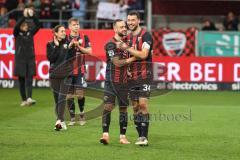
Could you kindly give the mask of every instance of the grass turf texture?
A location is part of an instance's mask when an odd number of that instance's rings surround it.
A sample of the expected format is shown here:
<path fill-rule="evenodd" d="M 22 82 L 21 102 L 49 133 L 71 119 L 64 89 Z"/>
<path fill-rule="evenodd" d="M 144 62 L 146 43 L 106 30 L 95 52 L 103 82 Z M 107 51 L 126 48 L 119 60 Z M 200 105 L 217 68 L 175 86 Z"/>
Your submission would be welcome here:
<path fill-rule="evenodd" d="M 118 110 L 114 109 L 110 130 L 110 145 L 104 146 L 98 142 L 101 135 L 101 118 L 94 119 L 87 122 L 86 126 L 80 126 L 68 127 L 68 131 L 58 132 L 53 130 L 55 119 L 53 105 L 53 98 L 50 89 L 34 89 L 34 97 L 38 103 L 33 107 L 19 107 L 20 99 L 17 89 L 0 89 L 0 160 L 28 160 L 32 159 L 37 160 L 68 160 L 73 159 L 96 160 L 116 159 L 147 160 L 154 160 L 159 159 L 166 160 L 170 159 L 175 160 L 225 160 L 240 159 L 240 104 L 240 96 L 238 92 L 181 92 L 177 91 L 168 93 L 168 94 L 152 98 L 150 102 L 150 112 L 154 114 L 150 126 L 150 145 L 146 147 L 135 146 L 134 143 L 137 135 L 132 121 L 129 121 L 129 125 L 127 135 L 132 144 L 123 146 L 119 144 Z M 100 104 L 102 100 L 86 97 L 86 110 L 90 110 Z M 132 113 L 131 108 L 128 109 Z"/>

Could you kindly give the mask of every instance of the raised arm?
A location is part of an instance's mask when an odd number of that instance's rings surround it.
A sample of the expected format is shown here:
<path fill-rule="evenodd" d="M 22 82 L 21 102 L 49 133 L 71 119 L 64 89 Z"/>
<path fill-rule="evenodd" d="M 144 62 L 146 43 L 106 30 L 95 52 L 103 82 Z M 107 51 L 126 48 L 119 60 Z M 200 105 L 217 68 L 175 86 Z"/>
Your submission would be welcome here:
<path fill-rule="evenodd" d="M 40 24 L 39 19 L 35 16 L 37 15 L 34 15 L 30 18 L 32 18 L 34 23 L 34 27 L 30 30 L 33 36 L 34 35 L 38 32 L 38 31 L 40 28 Z"/>
<path fill-rule="evenodd" d="M 20 28 L 21 24 L 25 21 L 25 17 L 21 17 L 16 24 L 14 28 L 13 33 L 15 37 L 19 34 L 20 30 Z"/>

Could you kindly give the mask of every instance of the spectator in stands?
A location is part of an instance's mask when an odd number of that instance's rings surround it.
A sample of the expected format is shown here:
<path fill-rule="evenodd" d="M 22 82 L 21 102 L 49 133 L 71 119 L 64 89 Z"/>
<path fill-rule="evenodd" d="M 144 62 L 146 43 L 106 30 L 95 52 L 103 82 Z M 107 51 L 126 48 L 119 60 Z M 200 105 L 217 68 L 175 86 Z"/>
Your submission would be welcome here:
<path fill-rule="evenodd" d="M 51 0 L 41 0 L 40 11 L 40 19 L 44 19 L 46 21 L 42 23 L 43 28 L 51 28 L 52 25 L 51 22 L 50 22 L 46 20 L 57 18 L 54 15 L 53 11 L 55 8 L 55 3 Z"/>
<path fill-rule="evenodd" d="M 120 14 L 119 19 L 125 20 L 126 22 L 127 12 L 127 11 L 129 8 L 128 4 L 126 0 L 119 0 L 118 4 L 120 5 Z"/>
<path fill-rule="evenodd" d="M 25 0 L 25 4 L 28 6 L 31 5 L 29 6 L 34 6 L 34 8 L 39 8 L 41 3 L 40 0 Z"/>
<path fill-rule="evenodd" d="M 8 16 L 4 15 L 7 13 L 7 8 L 6 8 L 3 6 L 1 6 L 0 11 L 1 20 L 0 21 L 0 27 L 3 28 L 7 28 L 8 26 Z"/>
<path fill-rule="evenodd" d="M 228 31 L 237 31 L 238 29 L 238 19 L 233 12 L 229 12 L 227 16 L 224 20 L 223 25 L 225 30 Z"/>
<path fill-rule="evenodd" d="M 209 20 L 205 20 L 202 28 L 203 31 L 214 31 L 218 30 L 213 22 Z"/>
<path fill-rule="evenodd" d="M 96 10 L 95 11 L 97 10 L 98 0 L 90 0 L 88 1 L 87 10 L 89 10 L 91 11 L 89 12 L 87 12 L 86 19 L 91 20 L 95 20 L 96 18 L 96 12 L 91 12 L 92 10 Z M 86 28 L 94 28 L 95 27 L 95 23 L 88 23 L 86 26 Z"/>
<path fill-rule="evenodd" d="M 17 9 L 20 10 L 21 10 L 21 12 L 24 10 L 25 6 L 24 0 L 19 0 L 18 3 Z"/>
<path fill-rule="evenodd" d="M 9 19 L 8 24 L 8 28 L 14 28 L 14 27 L 16 24 L 16 20 L 14 19 Z"/>
<path fill-rule="evenodd" d="M 128 7 L 126 0 L 109 0 L 107 1 L 106 2 L 109 3 L 116 5 L 117 4 L 120 8 L 119 7 L 120 11 L 114 16 L 116 17 L 112 16 L 110 19 L 110 17 L 102 18 L 104 17 L 100 18 L 99 17 L 99 21 L 102 21 L 103 22 L 100 22 L 98 28 L 103 29 L 111 29 L 112 27 L 113 20 L 118 19 L 126 20 L 127 15 L 127 11 Z M 106 1 L 102 0 L 104 1 L 100 1 L 100 2 L 104 2 Z"/>
<path fill-rule="evenodd" d="M 8 11 L 12 10 L 17 8 L 18 4 L 18 1 L 20 0 L 6 0 L 6 1 L 5 5 Z"/>
<path fill-rule="evenodd" d="M 0 8 L 3 6 L 5 6 L 6 0 L 0 0 Z"/>
<path fill-rule="evenodd" d="M 4 0 L 0 0 L 0 17 L 1 15 L 0 24 L 0 28 L 8 28 L 6 27 L 13 28 L 15 26 L 16 22 L 16 20 L 12 18 L 9 18 L 9 16 L 5 14 L 9 11 L 8 10 L 6 7 L 7 6 L 6 2 L 8 1 Z"/>
<path fill-rule="evenodd" d="M 2 8 L 6 8 L 6 6 L 4 5 L 6 5 L 5 2 L 6 4 L 6 0 L 0 0 L 0 11 Z"/>
<path fill-rule="evenodd" d="M 18 0 L 17 10 L 18 10 L 16 13 L 16 18 L 15 16 L 16 20 L 17 20 L 24 15 L 22 14 L 25 7 L 25 5 L 24 0 Z"/>
<path fill-rule="evenodd" d="M 81 24 L 82 24 L 81 28 L 85 28 L 85 25 L 83 21 L 85 20 L 87 5 L 88 1 L 86 0 L 73 0 L 72 7 L 72 8 L 74 11 L 72 12 L 72 16 L 78 18 Z"/>
<path fill-rule="evenodd" d="M 57 8 L 62 11 L 62 18 L 60 19 L 67 20 L 68 20 L 71 16 L 71 10 L 70 12 L 71 6 L 71 4 L 69 0 L 62 0 L 57 4 Z M 66 20 L 66 23 L 64 23 L 66 27 L 67 22 Z"/>
<path fill-rule="evenodd" d="M 129 10 L 144 10 L 144 0 L 128 0 L 126 1 L 129 7 Z"/>
<path fill-rule="evenodd" d="M 35 0 L 25 0 L 25 4 L 28 5 L 33 5 L 34 1 Z"/>
<path fill-rule="evenodd" d="M 17 8 L 18 2 L 18 0 L 6 0 L 5 6 L 7 9 L 7 11 L 10 11 Z M 19 13 L 15 12 L 11 14 L 10 14 L 8 18 L 12 19 L 12 18 L 16 20 L 17 20 L 18 16 L 18 14 Z"/>

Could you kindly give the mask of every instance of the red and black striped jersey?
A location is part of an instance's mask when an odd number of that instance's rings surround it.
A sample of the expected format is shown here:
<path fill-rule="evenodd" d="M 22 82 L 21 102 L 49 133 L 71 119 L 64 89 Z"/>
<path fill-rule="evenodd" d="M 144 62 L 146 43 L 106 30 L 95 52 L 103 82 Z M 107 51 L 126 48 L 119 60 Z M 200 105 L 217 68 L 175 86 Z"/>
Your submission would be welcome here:
<path fill-rule="evenodd" d="M 85 72 L 85 55 L 81 53 L 80 49 L 77 47 L 75 47 L 74 50 L 73 67 L 72 75 L 76 75 L 75 76 L 80 74 L 84 74 Z M 70 35 L 67 37 L 68 41 L 68 45 L 74 38 L 74 40 L 79 42 L 80 46 L 84 47 L 85 48 L 91 47 L 90 41 L 87 35 L 80 34 L 77 36 L 72 36 Z"/>
<path fill-rule="evenodd" d="M 106 71 L 106 75 L 105 77 L 106 81 L 111 81 L 115 83 L 127 83 L 128 78 L 127 77 L 127 71 L 128 67 L 127 65 L 125 66 L 119 67 L 113 64 L 113 61 L 112 61 L 114 57 L 119 57 L 119 59 L 125 59 L 129 58 L 129 56 L 128 52 L 115 47 L 113 48 L 108 46 L 113 43 L 115 43 L 118 41 L 114 38 L 112 38 L 105 46 L 106 57 L 107 61 Z"/>
<path fill-rule="evenodd" d="M 140 33 L 138 35 L 134 36 L 133 37 L 132 33 L 129 34 L 127 39 L 130 46 L 137 50 L 141 51 L 143 49 L 141 48 L 146 48 L 149 50 L 147 58 L 143 59 L 140 59 L 135 61 L 129 65 L 130 71 L 132 75 L 131 79 L 134 80 L 139 80 L 152 79 L 153 75 L 152 62 L 152 54 L 153 40 L 151 34 L 144 29 L 141 29 Z"/>

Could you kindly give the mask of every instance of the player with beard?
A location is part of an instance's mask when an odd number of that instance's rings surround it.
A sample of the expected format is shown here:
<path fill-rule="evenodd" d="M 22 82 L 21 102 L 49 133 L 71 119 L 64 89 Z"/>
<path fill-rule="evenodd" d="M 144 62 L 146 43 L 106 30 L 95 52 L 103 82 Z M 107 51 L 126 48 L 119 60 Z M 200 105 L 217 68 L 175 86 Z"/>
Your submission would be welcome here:
<path fill-rule="evenodd" d="M 135 144 L 138 145 L 148 145 L 148 139 L 149 117 L 148 104 L 148 100 L 150 96 L 150 89 L 152 78 L 152 52 L 153 40 L 151 34 L 144 29 L 140 27 L 140 17 L 139 13 L 135 11 L 132 11 L 128 13 L 127 19 L 127 23 L 128 27 L 131 32 L 128 36 L 129 44 L 123 43 L 118 42 L 117 46 L 124 50 L 128 51 L 130 55 L 135 57 L 138 59 L 131 64 L 130 65 L 130 71 L 132 75 L 129 81 L 130 91 L 130 98 L 133 106 L 134 116 L 134 123 L 135 123 L 139 138 L 137 140 Z"/>
<path fill-rule="evenodd" d="M 79 22 L 79 20 L 75 18 L 70 18 L 68 22 L 69 27 L 70 31 L 70 35 L 68 36 L 69 46 L 70 48 L 74 48 L 75 52 L 75 58 L 73 61 L 73 71 L 71 76 L 70 77 L 72 78 L 72 82 L 69 93 L 67 97 L 67 103 L 70 113 L 71 120 L 69 124 L 67 125 L 72 126 L 75 124 L 75 109 L 74 96 L 77 96 L 80 113 L 80 122 L 79 120 L 80 125 L 84 125 L 86 123 L 85 119 L 84 110 L 85 101 L 84 92 L 83 86 L 84 88 L 85 79 L 84 75 L 85 69 L 85 55 L 89 55 L 92 54 L 92 50 L 88 36 L 83 34 L 79 32 L 80 27 Z"/>
<path fill-rule="evenodd" d="M 109 144 L 109 129 L 111 118 L 111 112 L 114 107 L 116 98 L 118 99 L 119 111 L 120 138 L 120 144 L 128 144 L 130 143 L 125 136 L 127 127 L 128 120 L 127 107 L 129 104 L 128 100 L 128 96 L 127 73 L 128 65 L 135 60 L 137 60 L 133 57 L 129 58 L 128 52 L 117 48 L 116 43 L 124 41 L 124 37 L 127 35 L 127 31 L 126 24 L 123 20 L 115 20 L 113 24 L 113 28 L 115 33 L 114 37 L 105 45 L 106 57 L 107 57 L 106 78 L 105 82 L 104 101 L 104 106 L 102 118 L 102 124 L 103 134 L 100 142 L 104 144 Z"/>

